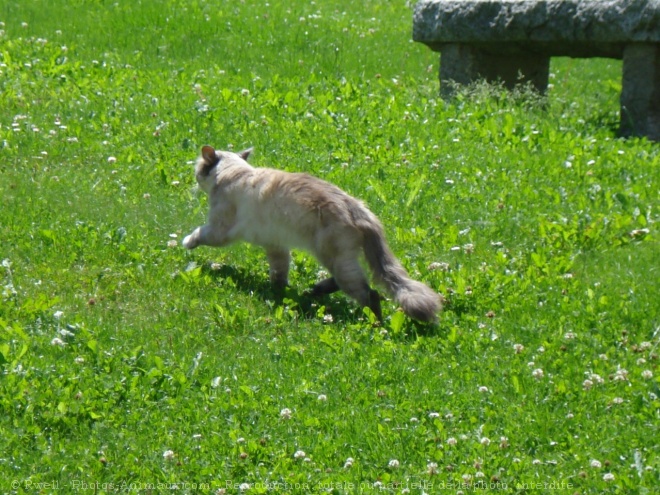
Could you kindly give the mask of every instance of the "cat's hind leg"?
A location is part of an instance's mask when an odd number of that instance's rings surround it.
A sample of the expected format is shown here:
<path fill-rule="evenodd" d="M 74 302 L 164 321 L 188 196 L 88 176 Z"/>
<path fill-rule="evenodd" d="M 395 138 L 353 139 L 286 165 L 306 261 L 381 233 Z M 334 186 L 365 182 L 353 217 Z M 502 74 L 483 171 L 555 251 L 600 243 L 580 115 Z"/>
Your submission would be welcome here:
<path fill-rule="evenodd" d="M 288 284 L 288 276 L 290 264 L 290 254 L 288 250 L 280 248 L 266 248 L 266 253 L 269 264 L 269 273 L 272 286 L 276 289 L 284 289 Z"/>
<path fill-rule="evenodd" d="M 382 322 L 382 313 L 379 293 L 375 290 L 371 289 L 366 276 L 358 260 L 357 254 L 354 256 L 343 256 L 335 259 L 329 267 L 330 268 L 337 287 L 354 299 L 363 306 L 370 308 L 377 318 Z"/>
<path fill-rule="evenodd" d="M 340 289 L 334 277 L 331 277 L 320 281 L 313 286 L 310 292 L 310 296 L 319 296 L 333 293 L 339 291 Z"/>

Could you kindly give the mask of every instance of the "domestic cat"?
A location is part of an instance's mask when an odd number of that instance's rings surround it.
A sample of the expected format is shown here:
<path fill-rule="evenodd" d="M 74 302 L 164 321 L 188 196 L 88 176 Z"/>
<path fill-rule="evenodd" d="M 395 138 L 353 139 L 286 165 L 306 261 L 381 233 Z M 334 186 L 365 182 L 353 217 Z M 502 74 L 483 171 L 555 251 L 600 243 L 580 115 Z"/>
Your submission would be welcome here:
<path fill-rule="evenodd" d="M 352 197 L 334 185 L 305 173 L 290 173 L 274 169 L 252 167 L 246 161 L 252 149 L 236 153 L 216 150 L 210 146 L 204 146 L 195 168 L 196 179 L 200 187 L 209 197 L 208 222 L 184 238 L 183 246 L 189 249 L 204 245 L 220 247 L 237 241 L 244 241 L 264 247 L 270 267 L 270 280 L 274 287 L 287 286 L 290 261 L 290 248 L 295 247 L 311 252 L 332 276 L 316 284 L 312 289 L 313 295 L 326 294 L 341 290 L 372 311 L 382 322 L 382 314 L 379 293 L 370 287 L 359 260 L 363 253 L 377 283 L 382 285 L 407 314 L 414 319 L 426 322 L 435 322 L 442 305 L 440 296 L 426 285 L 410 278 L 387 244 L 383 227 L 375 215 L 360 201 Z"/>

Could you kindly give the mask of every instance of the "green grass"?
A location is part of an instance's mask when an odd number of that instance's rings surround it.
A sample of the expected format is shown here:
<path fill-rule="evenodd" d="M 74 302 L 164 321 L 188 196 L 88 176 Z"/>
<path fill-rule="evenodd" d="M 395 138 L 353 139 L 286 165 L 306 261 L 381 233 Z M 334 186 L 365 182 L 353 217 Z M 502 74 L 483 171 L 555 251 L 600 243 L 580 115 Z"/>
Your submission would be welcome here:
<path fill-rule="evenodd" d="M 620 61 L 554 59 L 548 100 L 505 93 L 496 88 L 474 88 L 449 104 L 438 99 L 437 54 L 410 42 L 412 13 L 404 1 L 333 2 L 125 2 L 33 0 L 0 4 L 0 236 L 0 490 L 4 493 L 170 493 L 238 493 L 246 482 L 250 493 L 445 493 L 652 493 L 660 483 L 659 421 L 660 253 L 656 224 L 660 205 L 660 153 L 656 143 L 616 137 Z M 343 294 L 312 301 L 303 292 L 317 280 L 318 264 L 303 252 L 294 254 L 291 287 L 279 301 L 269 289 L 265 256 L 254 247 L 182 250 L 180 239 L 205 220 L 206 200 L 194 191 L 192 163 L 203 143 L 222 148 L 255 146 L 254 164 L 317 174 L 365 200 L 384 222 L 392 248 L 413 275 L 447 296 L 447 307 L 436 329 L 415 324 L 385 301 L 385 323 L 379 327 Z"/>

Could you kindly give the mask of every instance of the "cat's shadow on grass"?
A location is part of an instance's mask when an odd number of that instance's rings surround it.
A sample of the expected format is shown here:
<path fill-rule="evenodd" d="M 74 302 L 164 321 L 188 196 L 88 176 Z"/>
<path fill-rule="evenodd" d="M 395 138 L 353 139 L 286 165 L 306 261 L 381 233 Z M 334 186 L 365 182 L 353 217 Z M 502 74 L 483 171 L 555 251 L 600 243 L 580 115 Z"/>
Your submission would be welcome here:
<path fill-rule="evenodd" d="M 203 266 L 203 272 L 216 280 L 231 279 L 236 289 L 253 297 L 257 297 L 265 303 L 271 302 L 275 307 L 287 306 L 299 313 L 300 318 L 307 320 L 319 318 L 318 313 L 320 306 L 326 306 L 325 314 L 332 315 L 332 321 L 339 324 L 347 324 L 356 323 L 365 317 L 360 309 L 356 307 L 354 302 L 350 301 L 340 293 L 329 295 L 311 296 L 311 287 L 286 286 L 286 288 L 278 289 L 273 287 L 267 278 L 247 269 L 225 264 L 216 269 L 206 265 Z"/>
<path fill-rule="evenodd" d="M 325 307 L 324 315 L 332 315 L 331 322 L 338 325 L 349 325 L 361 322 L 368 323 L 368 318 L 356 304 L 341 292 L 330 295 L 323 295 L 315 296 L 311 295 L 311 287 L 301 287 L 289 286 L 283 289 L 274 289 L 267 277 L 251 270 L 231 265 L 224 264 L 217 268 L 212 268 L 207 265 L 203 265 L 203 271 L 214 279 L 221 280 L 231 279 L 236 289 L 250 296 L 259 298 L 266 304 L 270 303 L 275 307 L 286 306 L 298 313 L 301 319 L 308 320 L 320 319 L 319 308 Z M 407 335 L 427 335 L 437 332 L 437 325 L 410 320 Z"/>

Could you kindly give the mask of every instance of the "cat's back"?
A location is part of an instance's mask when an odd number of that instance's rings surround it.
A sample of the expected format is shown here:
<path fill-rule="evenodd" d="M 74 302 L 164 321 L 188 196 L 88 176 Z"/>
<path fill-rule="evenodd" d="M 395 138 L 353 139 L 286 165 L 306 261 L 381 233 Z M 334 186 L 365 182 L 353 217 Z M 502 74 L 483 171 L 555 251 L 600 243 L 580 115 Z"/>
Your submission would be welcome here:
<path fill-rule="evenodd" d="M 335 206 L 347 206 L 358 201 L 338 187 L 322 179 L 306 173 L 280 171 L 282 170 L 262 168 L 264 169 L 255 169 L 255 180 L 262 183 L 259 188 L 261 198 L 267 201 L 271 199 L 286 201 L 304 208 L 329 208 Z"/>
<path fill-rule="evenodd" d="M 324 223 L 333 222 L 348 224 L 354 223 L 355 219 L 373 215 L 360 200 L 353 197 L 334 184 L 309 174 L 297 172 L 287 172 L 275 169 L 255 169 L 255 180 L 261 183 L 259 187 L 259 201 L 265 207 L 275 209 L 288 219 L 296 218 L 301 219 L 305 216 L 311 216 Z"/>

